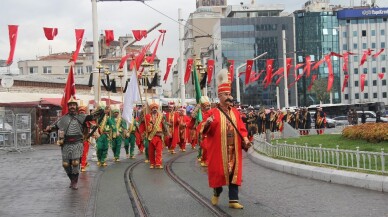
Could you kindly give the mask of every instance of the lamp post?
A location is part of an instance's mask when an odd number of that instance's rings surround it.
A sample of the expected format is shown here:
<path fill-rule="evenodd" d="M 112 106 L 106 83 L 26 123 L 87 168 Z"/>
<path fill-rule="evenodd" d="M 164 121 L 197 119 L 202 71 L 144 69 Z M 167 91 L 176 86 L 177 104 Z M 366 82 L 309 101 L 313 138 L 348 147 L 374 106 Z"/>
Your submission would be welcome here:
<path fill-rule="evenodd" d="M 235 76 L 236 84 L 236 91 L 237 103 L 238 101 L 241 105 L 240 90 L 240 83 L 239 85 L 240 81 L 238 76 L 239 72 L 239 71 L 242 67 L 246 66 L 246 63 L 243 64 L 236 68 Z M 258 56 L 251 60 L 253 60 L 254 61 L 266 55 L 268 53 L 266 52 L 262 53 L 262 54 Z"/>

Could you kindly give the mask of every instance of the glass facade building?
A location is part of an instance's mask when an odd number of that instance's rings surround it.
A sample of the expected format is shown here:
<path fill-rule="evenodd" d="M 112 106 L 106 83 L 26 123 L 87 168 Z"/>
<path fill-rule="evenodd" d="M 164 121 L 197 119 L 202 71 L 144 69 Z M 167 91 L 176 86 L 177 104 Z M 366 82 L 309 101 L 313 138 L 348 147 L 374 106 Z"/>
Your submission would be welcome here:
<path fill-rule="evenodd" d="M 256 57 L 265 52 L 269 52 L 267 55 L 255 61 L 252 70 L 258 73 L 266 69 L 266 59 L 274 59 L 274 70 L 283 67 L 283 50 L 282 29 L 286 30 L 287 43 L 286 48 L 287 51 L 293 59 L 294 41 L 293 17 L 278 17 L 259 17 L 225 18 L 221 19 L 219 24 L 214 31 L 215 37 L 223 40 L 221 41 L 214 41 L 218 48 L 215 50 L 216 62 L 223 65 L 218 68 L 228 68 L 228 60 L 234 60 L 235 69 L 247 61 Z M 281 104 L 277 105 L 276 87 L 273 81 L 267 88 L 264 88 L 263 81 L 266 74 L 264 71 L 258 80 L 246 86 L 245 83 L 245 74 L 241 75 L 239 80 L 240 84 L 240 93 L 241 103 L 247 105 L 259 105 L 279 107 L 284 107 L 284 91 L 280 91 Z M 289 92 L 289 105 L 295 102 L 295 94 L 290 94 L 294 90 L 291 88 Z M 235 79 L 232 87 L 232 96 L 236 99 Z M 284 90 L 284 83 L 280 82 L 280 90 Z M 240 72 L 245 72 L 245 67 L 241 67 Z M 277 77 L 273 78 L 276 82 Z"/>
<path fill-rule="evenodd" d="M 336 11 L 309 12 L 304 10 L 294 12 L 295 26 L 296 50 L 296 64 L 302 63 L 306 63 L 306 56 L 310 56 L 311 61 L 315 63 L 325 57 L 325 55 L 332 53 L 330 52 L 340 53 L 339 42 L 339 35 L 337 13 Z M 307 106 L 320 103 L 316 93 L 308 90 L 313 73 L 317 75 L 317 79 L 323 79 L 321 84 L 327 84 L 328 72 L 327 64 L 323 63 L 315 70 L 311 70 L 311 73 L 310 77 L 303 76 L 298 82 L 298 97 L 299 105 L 303 106 Z M 340 74 L 341 70 L 340 61 L 338 57 L 332 55 L 331 59 L 333 67 L 334 79 L 334 83 L 332 89 L 332 99 L 331 103 L 340 103 L 341 99 Z M 303 73 L 303 67 L 297 71 L 298 75 Z M 330 101 L 328 97 L 327 101 L 321 103 L 329 103 Z"/>

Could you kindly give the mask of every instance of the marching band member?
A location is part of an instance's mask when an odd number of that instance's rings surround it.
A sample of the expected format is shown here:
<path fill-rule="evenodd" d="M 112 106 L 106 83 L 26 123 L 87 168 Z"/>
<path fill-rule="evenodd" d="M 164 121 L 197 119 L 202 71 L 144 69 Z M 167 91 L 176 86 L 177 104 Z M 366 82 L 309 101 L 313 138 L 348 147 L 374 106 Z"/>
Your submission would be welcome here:
<path fill-rule="evenodd" d="M 120 158 L 121 145 L 123 140 L 124 134 L 124 129 L 128 128 L 126 123 L 122 118 L 120 114 L 120 110 L 119 107 L 114 107 L 113 112 L 112 110 L 113 114 L 112 120 L 115 124 L 116 131 L 117 132 L 112 134 L 112 149 L 114 156 L 114 161 L 116 162 L 120 162 L 119 156 Z"/>
<path fill-rule="evenodd" d="M 116 126 L 114 122 L 110 117 L 110 107 L 105 105 L 102 101 L 99 106 L 102 109 L 104 109 L 104 115 L 99 118 L 98 123 L 99 128 L 98 126 L 99 135 L 100 135 L 97 139 L 96 144 L 97 142 L 96 148 L 97 146 L 97 160 L 98 158 L 97 166 L 107 166 L 106 160 L 110 143 L 112 140 L 112 134 L 116 134 Z"/>
<path fill-rule="evenodd" d="M 317 109 L 315 115 L 314 113 L 315 125 L 316 130 L 317 128 L 317 133 L 318 135 L 323 134 L 323 129 L 325 128 L 326 120 L 326 114 L 323 112 L 321 107 L 317 106 Z"/>

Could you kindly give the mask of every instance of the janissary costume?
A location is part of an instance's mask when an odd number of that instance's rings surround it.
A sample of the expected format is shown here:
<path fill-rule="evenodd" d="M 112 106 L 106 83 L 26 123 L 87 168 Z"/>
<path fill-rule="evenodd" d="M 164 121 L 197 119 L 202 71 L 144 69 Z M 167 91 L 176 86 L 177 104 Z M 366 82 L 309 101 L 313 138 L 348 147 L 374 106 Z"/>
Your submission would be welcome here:
<path fill-rule="evenodd" d="M 138 126 L 139 128 L 137 120 L 133 117 L 133 119 L 128 128 L 126 131 L 125 135 L 124 146 L 126 153 L 127 158 L 135 159 L 134 153 L 136 141 L 136 132 L 139 131 Z"/>
<path fill-rule="evenodd" d="M 166 122 L 169 128 L 169 131 L 172 135 L 174 131 L 174 119 L 176 119 L 176 115 L 177 115 L 175 111 L 175 104 L 173 101 L 168 103 L 168 110 L 165 115 Z M 170 153 L 171 152 L 173 154 L 175 153 L 174 149 L 171 148 L 172 144 L 173 136 L 171 136 L 165 138 L 165 143 Z"/>
<path fill-rule="evenodd" d="M 83 151 L 81 159 L 81 172 L 85 172 L 87 167 L 88 165 L 89 167 L 88 160 L 88 155 L 91 142 L 90 140 L 91 140 L 92 135 L 88 135 L 91 133 L 92 127 L 95 127 L 96 124 L 95 121 L 88 121 L 84 124 L 87 125 L 84 127 L 83 136 Z M 79 114 L 87 114 L 87 110 L 86 106 L 79 106 L 78 110 Z"/>
<path fill-rule="evenodd" d="M 151 113 L 146 115 L 146 129 L 148 133 L 148 137 L 149 145 L 148 149 L 149 155 L 150 167 L 151 169 L 156 168 L 161 169 L 163 168 L 162 161 L 163 137 L 167 130 L 163 122 L 164 121 L 164 117 L 162 113 L 158 111 L 159 105 L 155 102 L 151 102 L 153 103 L 149 103 L 149 108 L 150 106 Z"/>
<path fill-rule="evenodd" d="M 203 132 L 206 121 L 206 120 L 210 115 L 210 101 L 208 97 L 203 95 L 200 99 L 201 110 L 198 109 L 193 111 L 192 118 L 197 117 L 197 112 L 202 112 L 202 119 L 203 121 L 198 124 L 197 127 L 197 131 L 199 147 L 198 154 L 197 158 L 199 159 L 201 166 L 206 167 L 208 164 L 207 160 L 208 158 L 207 150 L 208 142 L 207 135 Z"/>
<path fill-rule="evenodd" d="M 229 186 L 229 208 L 242 209 L 243 207 L 238 201 L 238 186 L 240 186 L 242 181 L 242 142 L 248 145 L 250 143 L 247 137 L 247 131 L 244 123 L 243 122 L 237 109 L 232 107 L 231 84 L 227 70 L 223 69 L 219 73 L 217 77 L 218 83 L 218 96 L 220 103 L 218 107 L 214 108 L 210 111 L 210 116 L 206 121 L 204 128 L 204 132 L 211 143 L 208 143 L 208 178 L 209 186 L 215 191 L 211 201 L 213 205 L 217 205 L 220 195 L 223 190 L 222 186 Z M 235 129 L 231 123 L 235 125 L 239 133 Z M 228 115 L 231 121 L 225 116 Z M 242 141 L 241 135 L 244 141 Z"/>
<path fill-rule="evenodd" d="M 112 133 L 112 149 L 114 156 L 114 160 L 117 162 L 119 162 L 120 155 L 121 149 L 121 145 L 123 141 L 124 135 L 124 131 L 127 127 L 127 125 L 125 121 L 121 116 L 119 107 L 115 107 L 112 112 L 113 112 L 112 122 L 113 121 L 114 122 L 116 130 L 116 133 Z"/>
<path fill-rule="evenodd" d="M 76 108 L 78 104 L 76 100 L 72 96 L 67 104 L 69 107 L 69 113 L 63 116 L 57 121 L 48 127 L 48 130 L 58 130 L 59 139 L 57 144 L 61 145 L 62 157 L 62 165 L 65 170 L 67 175 L 70 179 L 71 183 L 69 187 L 75 190 L 78 189 L 77 185 L 78 181 L 80 166 L 80 162 L 81 156 L 83 152 L 83 134 L 87 121 L 92 121 L 93 119 L 93 115 L 79 114 L 77 112 Z M 98 116 L 97 112 L 94 116 Z"/>
<path fill-rule="evenodd" d="M 323 134 L 326 122 L 326 116 L 324 112 L 323 112 L 321 107 L 318 106 L 315 115 L 314 113 L 315 125 L 315 129 L 317 129 L 317 134 Z"/>
<path fill-rule="evenodd" d="M 98 119 L 98 126 L 99 136 L 96 141 L 97 145 L 96 144 L 97 150 L 97 160 L 98 158 L 97 166 L 107 166 L 106 160 L 110 143 L 111 143 L 113 134 L 116 134 L 116 126 L 114 122 L 110 117 L 110 107 L 108 106 L 105 107 L 102 103 L 100 107 L 105 109 L 104 111 L 104 115 Z"/>

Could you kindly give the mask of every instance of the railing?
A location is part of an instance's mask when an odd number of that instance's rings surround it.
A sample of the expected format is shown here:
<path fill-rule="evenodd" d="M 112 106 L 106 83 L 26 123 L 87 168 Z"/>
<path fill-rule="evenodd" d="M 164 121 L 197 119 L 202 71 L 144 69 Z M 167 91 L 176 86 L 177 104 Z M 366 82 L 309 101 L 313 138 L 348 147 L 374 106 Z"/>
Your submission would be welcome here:
<path fill-rule="evenodd" d="M 260 137 L 256 136 L 254 148 L 255 150 L 271 157 L 275 157 L 289 159 L 321 165 L 326 165 L 341 168 L 353 169 L 359 171 L 370 171 L 384 174 L 388 174 L 385 169 L 388 165 L 388 153 L 385 153 L 383 147 L 380 152 L 374 152 L 360 151 L 358 146 L 356 150 L 341 150 L 337 144 L 336 149 L 326 148 L 322 148 L 322 144 L 318 147 L 314 147 L 286 144 L 287 143 L 273 145 L 267 142 Z"/>

